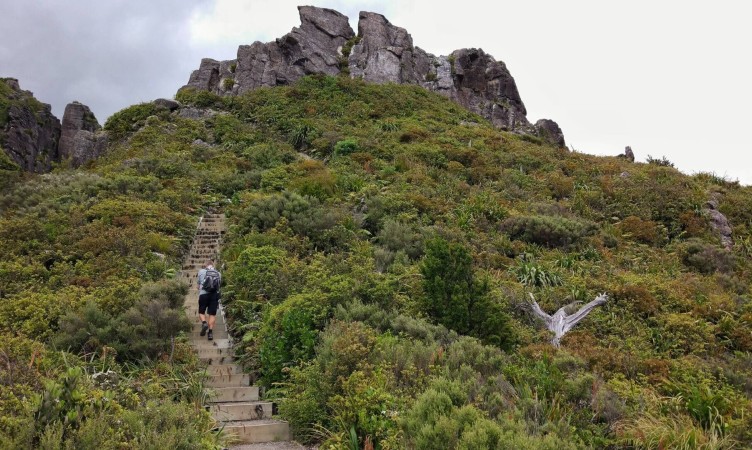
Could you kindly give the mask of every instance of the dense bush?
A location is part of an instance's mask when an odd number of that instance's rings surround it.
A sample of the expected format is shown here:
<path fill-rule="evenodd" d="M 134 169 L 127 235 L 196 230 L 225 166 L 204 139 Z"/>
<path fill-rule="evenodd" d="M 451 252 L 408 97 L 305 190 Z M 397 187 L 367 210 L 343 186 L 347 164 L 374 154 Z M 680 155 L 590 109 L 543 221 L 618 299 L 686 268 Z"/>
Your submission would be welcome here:
<path fill-rule="evenodd" d="M 488 280 L 477 280 L 473 272 L 471 256 L 468 250 L 459 244 L 447 242 L 439 237 L 428 242 L 426 248 L 426 256 L 421 266 L 421 272 L 424 278 L 425 297 L 421 306 L 428 315 L 439 323 L 462 334 L 471 334 L 496 345 L 510 345 L 511 335 L 508 324 L 508 319 L 502 308 L 490 298 Z"/>
<path fill-rule="evenodd" d="M 186 88 L 176 96 L 186 107 L 215 109 L 190 120 L 144 104 L 124 111 L 109 126 L 118 136 L 107 155 L 84 170 L 2 178 L 0 233 L 6 255 L 0 265 L 0 294 L 7 317 L 0 325 L 0 433 L 9 446 L 123 447 L 142 446 L 145 438 L 166 448 L 219 446 L 207 431 L 208 415 L 193 408 L 202 403 L 195 359 L 180 338 L 166 348 L 175 328 L 160 335 L 147 330 L 155 321 L 172 321 L 169 294 L 161 301 L 144 301 L 138 287 L 174 274 L 191 238 L 195 218 L 207 207 L 225 210 L 231 223 L 224 244 L 225 300 L 239 359 L 294 426 L 297 436 L 329 448 L 648 448 L 671 446 L 746 448 L 752 443 L 749 315 L 751 189 L 706 175 L 687 177 L 674 168 L 568 152 L 502 132 L 448 100 L 415 86 L 375 85 L 347 77 L 314 76 L 283 86 L 226 97 Z M 559 350 L 551 348 L 548 334 L 522 307 L 530 289 L 547 312 L 606 291 L 612 299 L 569 331 Z M 110 398 L 111 409 L 45 406 L 45 427 L 32 427 L 47 381 L 55 379 L 55 397 L 67 382 L 90 399 Z M 733 228 L 735 248 L 723 251 L 703 214 L 704 203 L 713 195 Z M 54 338 L 84 352 L 84 359 L 54 349 Z M 119 374 L 117 388 L 102 388 L 104 367 Z M 64 361 L 87 372 L 70 377 Z M 128 346 L 141 332 L 145 347 Z"/>
<path fill-rule="evenodd" d="M 734 269 L 735 257 L 731 252 L 711 244 L 706 244 L 700 241 L 692 240 L 686 243 L 682 249 L 682 260 L 687 266 L 704 274 L 710 274 L 717 271 L 724 272 L 729 272 Z"/>
<path fill-rule="evenodd" d="M 577 243 L 583 238 L 594 233 L 596 229 L 595 224 L 579 220 L 574 220 L 561 217 L 535 216 L 517 216 L 509 218 L 502 222 L 500 229 L 512 238 L 549 247 L 561 247 L 566 248 Z"/>
<path fill-rule="evenodd" d="M 99 352 L 108 347 L 115 350 L 120 361 L 132 361 L 144 358 L 155 359 L 160 355 L 169 352 L 171 341 L 182 331 L 187 331 L 190 325 L 183 309 L 183 300 L 188 291 L 188 286 L 173 280 L 144 285 L 139 292 L 137 303 L 120 314 L 114 316 L 93 302 L 89 302 L 80 310 L 71 310 L 60 319 L 60 329 L 55 341 L 59 347 L 76 352 Z"/>

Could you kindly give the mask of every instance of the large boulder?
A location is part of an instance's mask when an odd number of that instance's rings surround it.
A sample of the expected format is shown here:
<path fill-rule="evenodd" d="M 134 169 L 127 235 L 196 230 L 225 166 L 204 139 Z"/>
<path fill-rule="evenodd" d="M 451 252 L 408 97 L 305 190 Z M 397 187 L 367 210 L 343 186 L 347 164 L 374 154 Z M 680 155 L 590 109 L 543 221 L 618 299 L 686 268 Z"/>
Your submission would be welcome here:
<path fill-rule="evenodd" d="M 22 90 L 17 79 L 11 78 L 1 78 L 0 83 L 0 146 L 10 160 L 23 170 L 41 173 L 49 171 L 53 163 L 59 161 L 58 142 L 61 132 L 61 125 L 59 120 L 52 114 L 50 105 L 39 102 L 31 92 Z"/>
<path fill-rule="evenodd" d="M 62 131 L 58 148 L 61 160 L 68 160 L 73 167 L 78 167 L 100 156 L 106 151 L 108 140 L 106 132 L 101 131 L 101 127 L 96 118 L 89 107 L 75 101 L 66 106 L 63 117 L 62 126 Z"/>
<path fill-rule="evenodd" d="M 287 85 L 308 74 L 345 75 L 361 78 L 369 82 L 415 84 L 448 97 L 470 110 L 486 118 L 499 128 L 516 132 L 536 135 L 557 146 L 564 147 L 564 136 L 556 122 L 546 119 L 533 125 L 527 120 L 525 107 L 513 78 L 503 62 L 497 61 L 481 49 L 459 49 L 446 56 L 435 56 L 415 46 L 409 33 L 403 28 L 393 25 L 382 15 L 370 12 L 360 12 L 357 37 L 350 27 L 346 16 L 330 9 L 303 6 L 299 8 L 301 25 L 286 35 L 272 42 L 239 46 L 236 60 L 221 61 L 203 59 L 198 70 L 193 72 L 186 86 L 210 91 L 222 95 L 235 95 L 264 86 Z"/>

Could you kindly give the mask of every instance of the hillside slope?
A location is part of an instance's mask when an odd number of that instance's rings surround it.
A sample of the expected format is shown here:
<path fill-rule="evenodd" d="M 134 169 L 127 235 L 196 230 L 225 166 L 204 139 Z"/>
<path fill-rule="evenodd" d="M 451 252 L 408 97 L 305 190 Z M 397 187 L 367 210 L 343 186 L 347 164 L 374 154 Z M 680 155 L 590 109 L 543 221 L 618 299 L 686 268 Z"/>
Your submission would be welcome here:
<path fill-rule="evenodd" d="M 287 87 L 263 88 L 230 98 L 188 89 L 177 95 L 182 106 L 173 112 L 155 104 L 135 105 L 114 115 L 105 126 L 113 142 L 107 155 L 85 171 L 63 172 L 16 181 L 2 193 L 0 235 L 8 253 L 0 268 L 8 317 L 2 329 L 6 357 L 22 375 L 2 384 L 4 432 L 17 434 L 27 414 L 40 420 L 39 406 L 16 393 L 49 392 L 33 377 L 64 378 L 54 343 L 101 358 L 104 348 L 119 348 L 112 370 L 121 371 L 142 355 L 127 353 L 134 339 L 127 331 L 155 295 L 139 291 L 142 281 L 169 278 L 186 247 L 193 217 L 208 206 L 222 207 L 231 225 L 225 244 L 225 303 L 241 348 L 239 356 L 295 428 L 299 440 L 323 441 L 333 448 L 505 448 L 728 448 L 752 446 L 752 356 L 750 277 L 752 191 L 709 174 L 685 176 L 662 161 L 645 164 L 579 154 L 545 145 L 536 138 L 503 132 L 445 98 L 415 86 L 371 85 L 354 79 L 313 76 Z M 589 301 L 603 291 L 611 298 L 564 336 L 560 350 L 550 346 L 551 337 L 526 307 L 531 292 L 548 313 L 575 301 Z M 117 400 L 122 416 L 161 395 L 174 397 L 176 422 L 186 401 L 186 386 L 166 392 L 166 365 L 143 366 L 151 391 L 133 378 L 121 384 Z M 49 430 L 63 429 L 77 443 L 87 429 L 106 422 L 93 407 L 73 426 L 60 415 L 44 416 Z M 733 245 L 727 251 L 711 221 L 720 211 L 733 227 Z M 150 350 L 156 362 L 170 351 L 155 344 Z M 102 314 L 121 325 L 108 333 Z M 126 389 L 142 400 L 127 403 Z M 88 338 L 76 335 L 78 329 L 90 330 Z M 714 197 L 716 214 L 706 205 Z"/>

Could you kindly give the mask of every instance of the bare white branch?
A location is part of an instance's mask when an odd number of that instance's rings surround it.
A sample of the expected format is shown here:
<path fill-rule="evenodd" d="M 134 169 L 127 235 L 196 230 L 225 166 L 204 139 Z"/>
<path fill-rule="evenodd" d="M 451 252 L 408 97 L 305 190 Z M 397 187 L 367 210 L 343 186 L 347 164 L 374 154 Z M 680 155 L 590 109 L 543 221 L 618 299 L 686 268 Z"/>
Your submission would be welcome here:
<path fill-rule="evenodd" d="M 594 300 L 583 306 L 576 312 L 570 315 L 566 311 L 568 305 L 561 308 L 552 316 L 544 312 L 536 302 L 534 296 L 530 294 L 532 301 L 530 305 L 532 311 L 539 319 L 543 321 L 547 328 L 554 333 L 552 344 L 558 348 L 562 337 L 591 312 L 594 308 L 607 302 L 608 298 L 607 293 L 602 293 L 594 299 Z"/>

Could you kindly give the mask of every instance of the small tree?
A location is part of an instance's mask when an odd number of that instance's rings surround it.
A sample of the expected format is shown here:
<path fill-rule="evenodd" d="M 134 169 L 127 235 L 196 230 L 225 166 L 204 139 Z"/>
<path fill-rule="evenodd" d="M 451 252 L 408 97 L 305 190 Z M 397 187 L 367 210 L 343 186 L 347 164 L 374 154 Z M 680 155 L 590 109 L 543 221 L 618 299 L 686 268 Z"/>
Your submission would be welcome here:
<path fill-rule="evenodd" d="M 439 323 L 460 333 L 475 336 L 490 344 L 505 346 L 512 342 L 512 337 L 508 324 L 509 318 L 501 306 L 489 297 L 490 288 L 487 280 L 480 281 L 475 279 L 470 252 L 459 243 L 448 243 L 445 239 L 437 238 L 426 242 L 426 256 L 421 266 L 421 272 L 424 278 L 424 296 L 422 306 L 425 313 Z"/>

